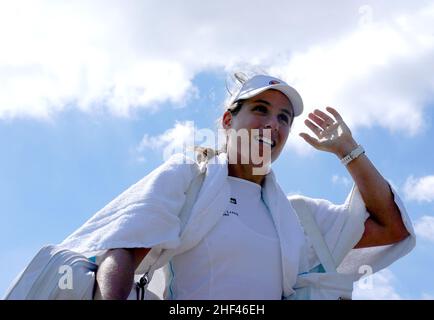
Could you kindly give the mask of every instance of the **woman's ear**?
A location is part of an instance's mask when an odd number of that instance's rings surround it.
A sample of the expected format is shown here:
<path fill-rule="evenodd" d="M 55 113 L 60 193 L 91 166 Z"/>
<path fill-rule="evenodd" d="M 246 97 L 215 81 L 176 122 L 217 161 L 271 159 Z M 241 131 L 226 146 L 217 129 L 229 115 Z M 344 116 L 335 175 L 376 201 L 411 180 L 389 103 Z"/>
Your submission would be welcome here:
<path fill-rule="evenodd" d="M 226 111 L 223 116 L 222 120 L 222 124 L 224 129 L 228 129 L 231 128 L 232 120 L 233 117 L 231 112 L 230 111 Z"/>

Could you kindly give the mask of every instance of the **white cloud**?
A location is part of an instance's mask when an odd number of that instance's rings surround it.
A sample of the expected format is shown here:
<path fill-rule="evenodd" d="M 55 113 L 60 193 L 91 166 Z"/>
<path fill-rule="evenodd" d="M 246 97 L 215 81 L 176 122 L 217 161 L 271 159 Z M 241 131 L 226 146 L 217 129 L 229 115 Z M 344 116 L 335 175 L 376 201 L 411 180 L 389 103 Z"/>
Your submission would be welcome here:
<path fill-rule="evenodd" d="M 147 41 L 137 34 L 133 38 L 130 33 L 137 27 L 142 30 L 146 25 L 140 27 L 136 25 L 140 18 L 128 11 L 130 6 L 114 1 L 108 3 L 101 1 L 78 1 L 73 3 L 44 1 L 18 2 L 3 2 L 0 6 L 0 38 L 2 38 L 2 49 L 0 53 L 0 82 L 2 89 L 0 95 L 0 118 L 11 118 L 22 115 L 48 119 L 52 113 L 66 108 L 70 104 L 75 104 L 84 111 L 90 111 L 100 105 L 107 107 L 116 115 L 125 116 L 135 107 L 155 108 L 158 103 L 166 101 L 180 103 L 195 91 L 190 82 L 192 75 L 181 63 L 167 55 L 154 55 L 137 51 L 133 45 Z M 139 10 L 139 1 L 131 4 Z"/>
<path fill-rule="evenodd" d="M 142 153 L 147 149 L 162 153 L 163 159 L 166 160 L 175 153 L 183 153 L 191 157 L 194 157 L 191 147 L 196 146 L 203 146 L 210 147 L 214 149 L 219 148 L 224 141 L 224 137 L 220 131 L 204 128 L 199 129 L 192 120 L 183 122 L 176 121 L 174 126 L 161 134 L 152 136 L 145 134 L 135 151 L 139 155 L 135 156 L 137 160 L 143 162 L 145 159 Z"/>
<path fill-rule="evenodd" d="M 75 105 L 87 112 L 106 107 L 116 115 L 127 115 L 136 108 L 158 109 L 161 103 L 168 101 L 180 106 L 196 95 L 192 80 L 200 71 L 222 69 L 229 71 L 243 64 L 261 65 L 271 72 L 291 82 L 301 93 L 305 101 L 307 110 L 328 105 L 337 106 L 352 129 L 375 124 L 413 134 L 423 129 L 423 110 L 434 89 L 432 77 L 434 41 L 431 31 L 434 27 L 434 7 L 424 7 L 425 1 L 378 2 L 370 6 L 362 6 L 360 1 L 330 1 L 326 3 L 285 1 L 275 1 L 273 7 L 262 1 L 219 1 L 212 4 L 201 1 L 186 1 L 181 3 L 131 0 L 127 3 L 120 1 L 94 1 L 65 2 L 40 1 L 24 2 L 2 2 L 0 10 L 0 36 L 2 43 L 0 54 L 0 118 L 27 116 L 49 118 L 51 114 Z M 298 137 L 288 141 L 300 152 L 306 152 L 312 148 Z M 295 123 L 294 134 L 305 129 L 300 121 Z M 247 13 L 240 18 L 239 12 Z"/>
<path fill-rule="evenodd" d="M 341 184 L 347 187 L 348 186 L 350 186 L 352 182 L 349 178 L 345 177 L 346 176 L 333 175 L 332 178 L 332 183 L 335 184 Z"/>
<path fill-rule="evenodd" d="M 416 178 L 413 176 L 408 177 L 404 185 L 404 191 L 405 197 L 409 200 L 414 200 L 420 202 L 430 202 L 434 201 L 434 175 L 430 175 L 432 176 L 427 176 Z"/>
<path fill-rule="evenodd" d="M 392 272 L 388 269 L 384 269 L 372 275 L 371 275 L 369 280 L 367 279 L 361 281 L 371 281 L 372 286 L 360 286 L 357 282 L 354 286 L 353 299 L 356 300 L 399 300 L 403 298 L 397 293 L 395 288 L 396 282 L 396 278 Z"/>
<path fill-rule="evenodd" d="M 295 83 L 304 98 L 308 111 L 330 105 L 336 107 L 352 130 L 362 126 L 380 125 L 394 131 L 400 131 L 409 135 L 414 135 L 424 129 L 423 110 L 432 97 L 434 83 L 431 76 L 434 63 L 434 36 L 426 31 L 434 28 L 434 6 L 412 14 L 401 14 L 388 21 L 377 21 L 367 27 L 357 29 L 343 37 L 332 39 L 327 43 L 311 47 L 308 51 L 297 53 L 285 66 L 274 69 L 287 76 L 289 82 Z M 301 122 L 295 122 L 294 132 L 305 131 L 310 132 Z M 294 145 L 301 154 L 311 147 L 307 144 Z"/>
<path fill-rule="evenodd" d="M 414 226 L 416 234 L 420 237 L 425 239 L 429 241 L 433 241 L 434 243 L 434 216 L 424 216 L 415 221 L 415 226 Z"/>
<path fill-rule="evenodd" d="M 163 133 L 159 135 L 154 136 L 150 136 L 147 134 L 145 134 L 137 148 L 137 152 L 141 152 L 146 149 L 150 149 L 156 151 L 169 150 L 169 152 L 181 152 L 185 151 L 186 147 L 192 145 L 192 138 L 194 138 L 195 127 L 193 121 L 179 122 L 177 121 L 174 127 L 167 130 Z"/>

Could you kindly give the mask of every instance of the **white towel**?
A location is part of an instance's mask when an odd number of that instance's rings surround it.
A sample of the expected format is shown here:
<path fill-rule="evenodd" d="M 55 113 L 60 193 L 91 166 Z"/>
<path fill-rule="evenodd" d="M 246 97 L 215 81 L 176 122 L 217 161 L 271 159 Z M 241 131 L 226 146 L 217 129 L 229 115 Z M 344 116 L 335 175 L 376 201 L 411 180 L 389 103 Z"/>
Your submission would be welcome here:
<path fill-rule="evenodd" d="M 161 258 L 148 254 L 157 267 L 165 265 L 174 255 L 189 249 L 199 242 L 202 238 L 218 221 L 221 216 L 230 193 L 230 186 L 227 181 L 228 169 L 227 153 L 222 153 L 208 163 L 204 183 L 193 208 L 189 222 L 181 235 L 178 215 L 186 198 L 184 193 L 193 177 L 189 166 L 195 162 L 181 154 L 174 155 L 167 161 L 128 189 L 99 211 L 80 228 L 61 243 L 64 247 L 91 256 L 107 249 L 118 248 L 152 247 L 154 252 L 163 249 L 167 249 Z M 364 224 L 368 214 L 358 189 L 354 186 L 344 205 L 336 206 L 325 200 L 303 197 L 311 206 L 336 261 L 341 262 L 340 269 L 348 273 L 357 273 L 360 264 L 370 264 L 376 272 L 409 252 L 415 246 L 415 235 L 409 218 L 401 201 L 394 190 L 396 204 L 400 209 L 405 224 L 411 235 L 406 239 L 392 246 L 352 250 L 363 234 Z M 297 217 L 285 194 L 280 187 L 272 170 L 266 177 L 262 192 L 264 201 L 269 209 L 277 230 L 281 245 L 284 296 L 291 295 L 299 272 L 307 255 L 312 255 Z"/>
<path fill-rule="evenodd" d="M 177 154 L 130 187 L 95 214 L 82 226 L 63 241 L 60 245 L 72 250 L 91 256 L 105 250 L 117 248 L 151 247 L 158 246 L 165 249 L 178 247 L 179 243 L 180 222 L 177 215 L 181 209 L 185 199 L 184 193 L 191 179 L 191 170 L 187 167 L 192 161 Z"/>

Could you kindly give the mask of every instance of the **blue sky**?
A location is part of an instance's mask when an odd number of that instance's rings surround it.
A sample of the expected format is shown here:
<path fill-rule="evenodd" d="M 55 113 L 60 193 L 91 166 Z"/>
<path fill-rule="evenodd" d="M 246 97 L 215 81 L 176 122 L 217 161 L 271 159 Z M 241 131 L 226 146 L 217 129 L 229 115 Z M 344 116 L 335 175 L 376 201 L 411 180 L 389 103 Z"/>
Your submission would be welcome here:
<path fill-rule="evenodd" d="M 20 39 L 28 28 L 38 26 L 34 38 L 24 37 L 20 44 L 9 34 L 6 40 L 13 47 L 0 55 L 0 141 L 0 197 L 2 205 L 0 232 L 0 293 L 4 292 L 12 280 L 42 245 L 61 241 L 117 195 L 162 163 L 164 147 L 183 139 L 190 131 L 187 121 L 193 121 L 195 128 L 215 129 L 215 121 L 221 114 L 226 95 L 225 80 L 232 71 L 259 67 L 286 80 L 299 89 L 308 111 L 330 105 L 335 107 L 348 123 L 356 140 L 365 147 L 366 153 L 382 174 L 393 183 L 406 205 L 418 233 L 418 242 L 414 251 L 374 277 L 375 292 L 356 292 L 358 298 L 434 299 L 434 280 L 431 270 L 434 260 L 434 152 L 433 144 L 434 85 L 430 77 L 433 67 L 434 39 L 426 30 L 432 25 L 434 8 L 423 1 L 410 5 L 400 1 L 392 8 L 384 2 L 368 5 L 355 1 L 340 8 L 337 3 L 312 9 L 298 1 L 281 5 L 296 12 L 290 22 L 275 21 L 276 36 L 271 36 L 260 26 L 251 26 L 265 46 L 257 47 L 255 40 L 242 34 L 237 37 L 239 45 L 232 51 L 234 35 L 242 26 L 240 21 L 228 26 L 232 13 L 226 15 L 225 6 L 214 8 L 216 17 L 206 21 L 208 9 L 193 1 L 178 9 L 176 17 L 167 12 L 167 5 L 149 1 L 145 5 L 135 1 L 127 8 L 117 1 L 70 4 L 42 2 L 33 12 L 22 3 L 5 7 L 1 11 L 21 17 L 16 23 L 15 39 Z M 284 191 L 343 203 L 353 183 L 349 174 L 334 155 L 314 150 L 298 136 L 306 113 L 297 120 L 284 152 L 272 166 Z M 307 13 L 311 19 L 329 14 L 338 6 L 343 14 L 336 22 L 326 24 L 320 34 L 299 16 Z M 167 24 L 143 20 L 149 7 L 164 14 Z M 55 30 L 49 22 L 56 12 L 66 20 Z M 69 24 L 85 8 L 87 13 L 81 27 Z M 259 16 L 262 3 L 250 15 Z M 270 9 L 270 16 L 280 17 L 279 12 Z M 191 21 L 195 13 L 201 18 L 196 23 Z M 150 26 L 159 27 L 158 32 L 149 31 Z M 133 32 L 138 27 L 144 29 L 143 34 Z M 51 45 L 53 38 L 59 41 L 57 46 Z M 34 49 L 31 54 L 19 49 Z M 109 38 L 106 33 L 119 30 Z M 361 45 L 353 51 L 356 42 Z"/>

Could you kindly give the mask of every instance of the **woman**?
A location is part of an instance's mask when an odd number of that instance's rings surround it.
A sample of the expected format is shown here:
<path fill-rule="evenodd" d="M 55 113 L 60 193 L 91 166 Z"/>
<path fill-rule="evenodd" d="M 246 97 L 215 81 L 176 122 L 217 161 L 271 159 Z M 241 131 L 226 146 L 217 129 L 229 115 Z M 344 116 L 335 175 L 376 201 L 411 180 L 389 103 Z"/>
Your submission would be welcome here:
<path fill-rule="evenodd" d="M 305 235 L 292 206 L 279 186 L 270 165 L 278 158 L 287 140 L 294 118 L 302 114 L 303 104 L 299 94 L 282 80 L 265 75 L 257 75 L 245 81 L 222 116 L 222 125 L 228 135 L 225 149 L 219 152 L 203 149 L 203 155 L 207 160 L 200 168 L 207 173 L 187 226 L 183 230 L 178 215 L 185 199 L 185 193 L 194 176 L 187 167 L 197 164 L 184 156 L 172 158 L 122 194 L 99 212 L 81 228 L 64 241 L 63 245 L 80 252 L 104 252 L 97 275 L 96 299 L 125 299 L 130 295 L 135 270 L 145 261 L 165 249 L 169 253 L 164 261 L 154 256 L 154 264 L 166 267 L 165 299 L 277 299 L 292 297 L 298 275 L 320 265 L 311 244 Z M 396 193 L 376 169 L 352 136 L 348 127 L 335 109 L 328 107 L 324 111 L 316 110 L 308 115 L 305 124 L 315 135 L 299 134 L 305 141 L 317 149 L 335 154 L 347 168 L 356 183 L 345 204 L 337 206 L 325 200 L 300 197 L 312 211 L 336 263 L 348 273 L 357 273 L 361 265 L 368 264 L 374 272 L 386 266 L 412 249 L 415 243 L 413 230 L 402 203 Z M 248 139 L 241 139 L 240 131 L 247 134 Z M 369 248 L 378 246 L 378 250 L 363 250 Z"/>

